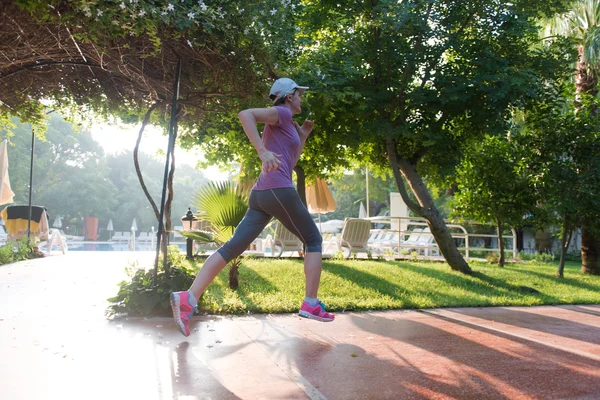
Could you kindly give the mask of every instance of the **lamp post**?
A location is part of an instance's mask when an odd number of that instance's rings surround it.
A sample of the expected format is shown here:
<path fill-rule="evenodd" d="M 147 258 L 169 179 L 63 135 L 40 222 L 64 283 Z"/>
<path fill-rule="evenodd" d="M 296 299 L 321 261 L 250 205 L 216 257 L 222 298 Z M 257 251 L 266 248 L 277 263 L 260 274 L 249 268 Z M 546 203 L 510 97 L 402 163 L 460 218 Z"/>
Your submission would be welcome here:
<path fill-rule="evenodd" d="M 194 222 L 198 220 L 194 215 L 189 207 L 185 215 L 181 218 L 183 230 L 184 232 L 188 232 L 193 230 L 193 226 Z M 186 259 L 192 259 L 193 255 L 193 239 L 186 237 Z"/>

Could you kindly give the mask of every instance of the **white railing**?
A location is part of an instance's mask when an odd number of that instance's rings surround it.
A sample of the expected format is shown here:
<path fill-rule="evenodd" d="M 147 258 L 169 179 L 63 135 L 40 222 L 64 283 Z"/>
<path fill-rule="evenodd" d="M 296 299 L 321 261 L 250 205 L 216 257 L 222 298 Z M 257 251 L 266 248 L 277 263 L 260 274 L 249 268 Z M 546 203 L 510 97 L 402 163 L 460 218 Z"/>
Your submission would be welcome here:
<path fill-rule="evenodd" d="M 395 247 L 399 254 L 403 248 L 414 249 L 412 248 L 423 249 L 427 251 L 439 250 L 433 238 L 433 233 L 427 231 L 418 233 L 408 229 L 410 227 L 428 227 L 426 218 L 414 217 L 391 217 L 387 216 L 379 217 L 366 218 L 375 223 L 390 225 L 390 228 L 380 229 L 371 229 L 372 234 L 378 232 L 396 233 L 397 242 L 393 243 L 388 243 L 388 247 Z M 471 233 L 463 226 L 449 221 L 445 221 L 446 225 L 451 231 L 451 237 L 458 239 L 464 239 L 464 246 L 458 248 L 459 251 L 465 251 L 465 259 L 470 259 L 470 251 L 499 252 L 499 248 L 487 248 L 476 246 L 470 244 L 472 238 L 497 238 L 498 236 L 493 234 Z M 403 237 L 414 235 L 414 234 L 423 235 L 432 237 L 431 242 L 426 244 L 412 243 L 407 242 Z M 517 238 L 516 231 L 511 228 L 511 235 L 502 235 L 502 240 L 508 239 L 512 239 L 512 248 L 513 258 L 517 258 Z M 469 225 L 490 226 L 469 221 Z M 399 229 L 391 229 L 395 225 Z M 452 232 L 453 229 L 461 232 Z"/>

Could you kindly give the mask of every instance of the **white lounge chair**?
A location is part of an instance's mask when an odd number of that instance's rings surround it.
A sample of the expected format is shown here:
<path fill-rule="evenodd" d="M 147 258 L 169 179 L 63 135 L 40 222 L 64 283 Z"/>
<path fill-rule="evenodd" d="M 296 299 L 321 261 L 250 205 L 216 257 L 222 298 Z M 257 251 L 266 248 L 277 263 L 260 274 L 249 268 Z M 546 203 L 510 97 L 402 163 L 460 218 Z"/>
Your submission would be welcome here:
<path fill-rule="evenodd" d="M 439 254 L 439 252 L 433 236 L 430 232 L 429 228 L 418 228 L 414 229 L 409 237 L 406 241 L 402 242 L 401 247 L 408 248 L 411 250 L 416 251 L 420 254 L 427 256 L 431 253 L 431 254 L 435 253 Z"/>
<path fill-rule="evenodd" d="M 129 237 L 125 237 L 123 232 L 115 232 L 111 238 L 108 240 L 113 241 L 119 242 L 123 241 L 127 241 Z"/>
<path fill-rule="evenodd" d="M 67 241 L 65 237 L 61 235 L 60 231 L 56 229 L 51 230 L 47 241 L 40 243 L 40 247 L 46 247 L 47 251 L 47 254 L 50 254 L 52 247 L 56 245 L 60 246 L 62 253 L 65 254 L 68 250 L 67 245 Z"/>
<path fill-rule="evenodd" d="M 371 222 L 365 219 L 350 218 L 345 221 L 343 229 L 338 241 L 338 249 L 343 251 L 344 247 L 348 249 L 347 259 L 354 252 L 369 252 L 368 241 L 370 236 Z"/>
<path fill-rule="evenodd" d="M 370 246 L 380 251 L 390 250 L 395 253 L 398 253 L 399 233 L 394 231 L 382 232 L 378 237 L 377 237 L 369 243 L 369 247 Z"/>
<path fill-rule="evenodd" d="M 0 225 L 0 245 L 1 245 L 7 242 L 8 238 L 8 234 L 4 225 Z"/>
<path fill-rule="evenodd" d="M 275 235 L 271 243 L 266 242 L 264 248 L 270 247 L 273 255 L 278 254 L 275 256 L 279 257 L 286 251 L 298 252 L 300 254 L 303 250 L 304 245 L 300 239 L 286 228 L 281 223 L 277 222 L 276 224 Z"/>
<path fill-rule="evenodd" d="M 136 240 L 139 242 L 147 242 L 151 240 L 151 237 L 150 237 L 148 232 L 140 232 L 140 233 Z"/>

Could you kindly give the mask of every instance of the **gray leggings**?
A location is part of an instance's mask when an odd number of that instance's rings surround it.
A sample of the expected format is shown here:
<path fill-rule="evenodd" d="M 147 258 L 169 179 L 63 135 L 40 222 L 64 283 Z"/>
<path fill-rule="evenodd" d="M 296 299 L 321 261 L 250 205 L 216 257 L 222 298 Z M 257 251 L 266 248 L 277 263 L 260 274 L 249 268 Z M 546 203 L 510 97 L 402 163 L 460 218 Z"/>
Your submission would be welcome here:
<path fill-rule="evenodd" d="M 279 188 L 266 190 L 252 190 L 249 200 L 249 207 L 243 219 L 236 229 L 230 240 L 217 250 L 227 263 L 244 252 L 263 230 L 273 217 L 280 221 L 287 229 L 298 237 L 304 243 L 307 252 L 322 252 L 322 237 L 310 214 L 302 202 L 295 188 Z"/>

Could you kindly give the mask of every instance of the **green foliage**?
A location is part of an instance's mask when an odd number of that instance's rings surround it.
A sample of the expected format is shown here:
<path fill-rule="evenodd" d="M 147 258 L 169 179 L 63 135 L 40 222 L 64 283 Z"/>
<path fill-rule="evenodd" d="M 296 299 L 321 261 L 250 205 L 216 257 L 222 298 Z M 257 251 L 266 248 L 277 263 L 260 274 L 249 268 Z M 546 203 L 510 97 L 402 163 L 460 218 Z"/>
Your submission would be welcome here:
<path fill-rule="evenodd" d="M 600 18 L 600 5 L 597 0 L 577 0 L 570 3 L 570 9 L 566 12 L 555 15 L 545 20 L 545 27 L 544 32 L 545 36 L 553 39 L 554 35 L 569 37 L 575 41 L 578 45 L 582 45 L 582 55 L 584 62 L 582 66 L 587 70 L 587 73 L 593 76 L 597 76 L 600 69 L 600 42 L 599 38 Z"/>
<path fill-rule="evenodd" d="M 196 208 L 202 212 L 199 215 L 200 219 L 211 224 L 214 236 L 213 239 L 218 243 L 225 243 L 232 236 L 235 229 L 239 224 L 243 218 L 248 208 L 247 201 L 247 196 L 239 191 L 237 185 L 229 181 L 224 182 L 209 182 L 198 191 L 195 202 Z"/>
<path fill-rule="evenodd" d="M 24 260 L 41 257 L 43 255 L 38 251 L 37 251 L 32 241 L 28 240 L 26 236 L 15 243 L 9 242 L 0 247 L 0 265 L 7 264 Z"/>
<path fill-rule="evenodd" d="M 133 316 L 167 316 L 171 315 L 171 310 L 169 300 L 170 293 L 190 286 L 195 277 L 192 271 L 182 266 L 172 266 L 167 273 L 163 268 L 158 273 L 156 281 L 156 285 L 153 285 L 153 270 L 138 269 L 131 277 L 131 282 L 124 281 L 119 284 L 120 288 L 116 296 L 108 299 L 111 304 L 109 306 L 109 314 L 118 316 L 122 315 Z"/>
<path fill-rule="evenodd" d="M 345 173 L 330 180 L 331 184 L 332 194 L 336 202 L 337 207 L 335 211 L 327 214 L 327 219 L 338 219 L 342 220 L 348 217 L 357 217 L 359 212 L 360 201 L 366 206 L 366 182 L 365 169 L 355 169 L 350 173 Z M 369 176 L 369 188 L 370 216 L 378 215 L 384 210 L 389 209 L 389 193 L 397 190 L 395 183 L 389 175 L 375 176 L 371 170 Z"/>
<path fill-rule="evenodd" d="M 492 134 L 504 131 L 511 106 L 531 99 L 542 84 L 544 75 L 550 78 L 565 71 L 554 50 L 534 50 L 533 45 L 539 41 L 534 21 L 540 13 L 554 7 L 547 2 L 535 1 L 528 3 L 475 1 L 465 2 L 447 1 L 421 2 L 338 3 L 309 1 L 304 10 L 306 17 L 301 20 L 300 40 L 306 42 L 306 50 L 300 57 L 302 81 L 316 90 L 308 91 L 306 97 L 319 106 L 312 109 L 317 125 L 326 127 L 328 137 L 344 148 L 353 148 L 357 158 L 384 167 L 388 163 L 385 137 L 393 137 L 399 157 L 413 161 L 423 160 L 422 173 L 442 178 L 452 173 L 463 143 L 481 138 L 485 133 Z"/>
<path fill-rule="evenodd" d="M 536 263 L 537 264 L 544 264 L 555 261 L 555 256 L 549 253 L 545 253 L 541 252 L 543 253 L 535 253 L 534 258 L 533 256 L 532 262 Z"/>
<path fill-rule="evenodd" d="M 120 288 L 116 296 L 109 299 L 109 314 L 118 316 L 122 315 L 133 316 L 164 316 L 171 315 L 171 310 L 169 297 L 171 292 L 181 290 L 190 286 L 195 278 L 195 274 L 191 269 L 177 246 L 168 246 L 168 260 L 171 266 L 166 272 L 164 267 L 160 269 L 154 283 L 154 273 L 152 269 L 147 270 L 138 268 L 136 264 L 125 270 L 132 279 L 128 281 L 124 281 L 119 284 Z"/>
<path fill-rule="evenodd" d="M 530 219 L 534 220 L 537 226 L 552 225 L 561 226 L 561 235 L 566 234 L 585 219 L 596 220 L 600 217 L 600 184 L 600 120 L 593 117 L 592 112 L 598 105 L 597 100 L 583 94 L 579 95 L 579 104 L 586 104 L 585 108 L 575 111 L 576 105 L 569 98 L 573 99 L 574 91 L 572 87 L 562 88 L 557 86 L 526 112 L 523 121 L 515 125 L 513 137 L 518 146 L 522 148 L 522 171 L 536 197 L 536 206 Z"/>
<path fill-rule="evenodd" d="M 101 230 L 107 226 L 108 220 L 112 218 L 115 231 L 128 231 L 134 217 L 141 232 L 157 226 L 157 220 L 142 191 L 132 163 L 133 156 L 131 150 L 113 155 L 106 155 L 87 129 L 76 130 L 72 124 L 64 120 L 58 113 L 49 114 L 47 132 L 44 141 L 36 137 L 33 179 L 33 202 L 47 207 L 51 219 L 59 215 L 63 217 L 63 230 L 67 233 L 76 234 L 85 216 L 98 217 Z M 10 178 L 16 204 L 28 204 L 31 139 L 31 126 L 14 121 L 16 125 L 8 150 Z M 193 193 L 207 181 L 203 174 L 188 165 L 178 166 L 174 182 L 175 195 L 172 206 L 174 219 L 178 219 L 193 202 Z M 139 160 L 147 188 L 155 200 L 160 199 L 165 163 L 145 154 L 139 154 Z"/>
<path fill-rule="evenodd" d="M 528 160 L 524 156 L 524 150 L 505 138 L 497 136 L 486 136 L 482 141 L 471 144 L 465 152 L 465 156 L 458 168 L 457 179 L 458 192 L 454 196 L 452 216 L 464 219 L 471 219 L 483 223 L 496 225 L 498 219 L 508 226 L 515 226 L 521 223 L 524 215 L 528 214 L 535 206 L 535 198 L 526 175 L 521 172 Z"/>
<path fill-rule="evenodd" d="M 200 212 L 199 216 L 202 221 L 209 223 L 212 231 L 209 234 L 205 232 L 196 232 L 195 237 L 202 241 L 213 241 L 218 244 L 225 243 L 233 234 L 236 228 L 240 223 L 245 215 L 248 208 L 248 199 L 246 195 L 239 190 L 238 186 L 230 181 L 225 182 L 210 182 L 200 189 L 196 196 L 196 205 Z M 241 257 L 238 256 L 230 262 L 229 273 L 229 287 L 234 290 L 238 288 L 239 282 L 239 268 L 241 264 Z"/>
<path fill-rule="evenodd" d="M 167 256 L 169 265 L 178 266 L 182 266 L 186 264 L 186 259 L 185 255 L 181 252 L 179 246 L 175 245 L 169 245 L 167 251 Z"/>
<path fill-rule="evenodd" d="M 40 98 L 49 100 L 62 109 L 70 109 L 73 114 L 119 115 L 124 120 L 137 120 L 150 104 L 168 98 L 176 63 L 179 58 L 184 60 L 180 89 L 185 110 L 181 115 L 182 132 L 194 126 L 208 110 L 231 110 L 230 100 L 251 97 L 264 85 L 267 76 L 280 73 L 294 61 L 298 46 L 294 38 L 296 13 L 302 6 L 296 1 L 235 0 L 224 2 L 186 0 L 163 2 L 148 0 L 131 1 L 91 0 L 53 1 L 19 0 L 3 6 L 2 17 L 7 23 L 0 45 L 0 51 L 12 53 L 9 61 L 0 64 L 0 78 L 11 75 L 3 81 L 3 101 L 0 105 L 0 115 L 10 114 L 32 123 L 44 115 L 42 110 L 34 110 Z M 158 117 L 163 123 L 167 117 L 163 115 Z M 39 80 L 40 71 L 44 78 Z M 94 69 L 102 70 L 100 75 Z"/>
<path fill-rule="evenodd" d="M 445 263 L 422 261 L 418 262 L 406 261 L 397 262 L 360 260 L 324 260 L 319 295 L 331 311 L 405 309 L 420 308 L 486 306 L 516 306 L 552 304 L 599 304 L 600 277 L 584 275 L 579 269 L 581 264 L 567 263 L 565 270 L 565 278 L 556 278 L 556 263 L 533 264 L 511 263 L 502 268 L 482 262 L 471 262 L 478 271 L 471 275 L 450 271 Z M 240 288 L 235 292 L 227 287 L 227 271 L 221 272 L 206 291 L 199 306 L 201 310 L 210 313 L 238 314 L 255 313 L 283 313 L 296 312 L 304 295 L 304 277 L 302 260 L 286 260 L 257 259 L 246 260 L 240 270 Z"/>
<path fill-rule="evenodd" d="M 485 257 L 487 262 L 491 264 L 498 264 L 500 257 L 499 253 L 498 253 L 495 252 L 490 254 Z"/>

